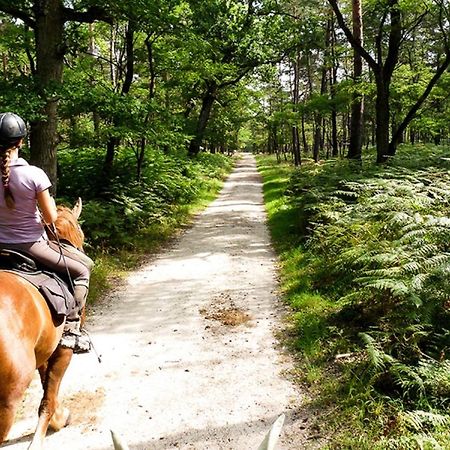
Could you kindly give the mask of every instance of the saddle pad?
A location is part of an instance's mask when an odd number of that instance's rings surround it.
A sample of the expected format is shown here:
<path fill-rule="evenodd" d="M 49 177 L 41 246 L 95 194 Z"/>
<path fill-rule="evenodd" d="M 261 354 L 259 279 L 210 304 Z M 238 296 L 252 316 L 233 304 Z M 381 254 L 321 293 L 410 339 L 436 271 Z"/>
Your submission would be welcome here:
<path fill-rule="evenodd" d="M 4 270 L 5 272 L 9 272 L 18 275 L 29 282 L 36 287 L 46 300 L 53 315 L 60 316 L 66 316 L 75 310 L 77 306 L 74 298 L 72 294 L 65 283 L 54 274 L 46 271 L 39 271 L 31 273 L 14 270 Z"/>

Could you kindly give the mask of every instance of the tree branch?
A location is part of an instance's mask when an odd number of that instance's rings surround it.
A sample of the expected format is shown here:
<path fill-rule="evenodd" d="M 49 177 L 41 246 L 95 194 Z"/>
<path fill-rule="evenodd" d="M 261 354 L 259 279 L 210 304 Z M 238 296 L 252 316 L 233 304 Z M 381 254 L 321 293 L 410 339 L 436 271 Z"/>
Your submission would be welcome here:
<path fill-rule="evenodd" d="M 443 37 L 444 45 L 445 49 L 447 53 L 450 52 L 449 35 L 448 31 L 444 26 L 444 20 L 445 20 L 449 21 L 450 19 L 449 14 L 446 15 L 448 16 L 444 19 L 444 10 L 445 8 L 444 3 L 439 1 L 438 3 L 440 7 L 439 10 L 439 28 L 441 31 Z"/>
<path fill-rule="evenodd" d="M 36 67 L 35 62 L 30 50 L 30 44 L 28 36 L 28 27 L 26 24 L 24 36 L 25 50 L 30 66 L 30 70 L 32 75 L 36 75 Z"/>
<path fill-rule="evenodd" d="M 427 98 L 434 86 L 438 81 L 447 68 L 450 66 L 450 50 L 446 54 L 446 58 L 442 64 L 438 68 L 435 74 L 429 82 L 425 90 L 416 102 L 411 108 L 406 116 L 396 131 L 392 139 L 391 144 L 395 146 L 398 142 L 402 134 L 411 121 L 415 116 L 417 112 Z"/>
<path fill-rule="evenodd" d="M 397 63 L 398 59 L 399 49 L 401 42 L 402 36 L 402 32 L 401 13 L 399 7 L 399 0 L 390 0 L 389 5 L 390 15 L 391 19 L 388 49 L 388 53 L 386 59 L 383 70 L 383 75 L 385 79 L 390 79 Z"/>
<path fill-rule="evenodd" d="M 387 12 L 385 11 L 380 22 L 380 24 L 378 28 L 378 32 L 375 38 L 377 55 L 377 60 L 378 64 L 382 65 L 382 38 L 384 26 L 387 16 Z"/>
<path fill-rule="evenodd" d="M 103 8 L 97 7 L 91 7 L 84 12 L 74 10 L 74 9 L 63 7 L 63 13 L 65 22 L 70 21 L 74 21 L 86 23 L 91 23 L 95 21 L 102 21 L 111 24 L 113 23 L 113 19 Z"/>
<path fill-rule="evenodd" d="M 275 64 L 279 63 L 295 48 L 297 48 L 297 46 L 288 49 L 281 55 L 276 58 L 268 60 L 263 61 L 259 60 L 248 61 L 246 64 L 241 66 L 241 71 L 236 77 L 231 80 L 225 81 L 217 85 L 219 89 L 228 86 L 237 84 L 242 78 L 250 72 L 257 67 L 269 64 Z"/>
<path fill-rule="evenodd" d="M 122 87 L 121 91 L 121 95 L 126 95 L 129 91 L 133 80 L 134 68 L 134 25 L 130 20 L 126 32 L 125 40 L 126 46 L 126 65 L 125 78 Z"/>
<path fill-rule="evenodd" d="M 82 51 L 81 53 L 92 57 L 98 60 L 102 60 L 113 66 L 118 67 L 118 64 L 110 59 L 111 58 L 102 57 L 102 56 L 95 53 L 86 51 Z"/>
<path fill-rule="evenodd" d="M 251 67 L 247 67 L 239 74 L 233 79 L 228 81 L 225 81 L 219 84 L 218 87 L 219 89 L 223 88 L 227 86 L 235 85 L 236 84 L 246 75 L 253 69 L 257 66 L 249 66 Z"/>
<path fill-rule="evenodd" d="M 410 25 L 402 27 L 407 30 L 403 35 L 402 40 L 401 38 L 401 43 L 405 41 L 408 36 L 418 27 L 425 17 L 429 12 L 427 8 L 424 13 L 423 13 L 413 21 Z"/>
<path fill-rule="evenodd" d="M 17 8 L 13 6 L 11 6 L 11 2 L 7 0 L 0 0 L 0 11 L 12 16 L 23 21 L 27 25 L 32 28 L 36 27 L 35 26 L 35 21 L 32 17 L 31 14 Z"/>

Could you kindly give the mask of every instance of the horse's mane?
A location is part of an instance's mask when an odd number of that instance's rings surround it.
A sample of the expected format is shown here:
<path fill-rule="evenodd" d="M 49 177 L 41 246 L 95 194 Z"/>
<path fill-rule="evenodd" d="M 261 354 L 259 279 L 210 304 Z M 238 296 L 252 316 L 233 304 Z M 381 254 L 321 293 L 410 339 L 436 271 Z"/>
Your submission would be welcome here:
<path fill-rule="evenodd" d="M 68 241 L 78 249 L 82 249 L 84 240 L 84 234 L 79 225 L 76 218 L 75 218 L 71 209 L 63 206 L 57 206 L 58 216 L 56 222 L 55 220 L 55 225 L 60 239 L 63 239 Z"/>

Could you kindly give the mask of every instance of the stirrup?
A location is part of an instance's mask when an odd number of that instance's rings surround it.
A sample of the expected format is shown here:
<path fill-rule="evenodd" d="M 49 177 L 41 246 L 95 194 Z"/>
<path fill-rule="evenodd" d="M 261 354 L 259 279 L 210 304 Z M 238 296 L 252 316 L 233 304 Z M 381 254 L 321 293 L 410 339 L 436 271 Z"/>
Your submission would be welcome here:
<path fill-rule="evenodd" d="M 59 343 L 59 345 L 63 347 L 72 349 L 75 354 L 87 353 L 91 351 L 92 345 L 89 337 L 86 331 L 82 330 L 71 329 L 69 330 L 64 330 L 63 334 Z"/>

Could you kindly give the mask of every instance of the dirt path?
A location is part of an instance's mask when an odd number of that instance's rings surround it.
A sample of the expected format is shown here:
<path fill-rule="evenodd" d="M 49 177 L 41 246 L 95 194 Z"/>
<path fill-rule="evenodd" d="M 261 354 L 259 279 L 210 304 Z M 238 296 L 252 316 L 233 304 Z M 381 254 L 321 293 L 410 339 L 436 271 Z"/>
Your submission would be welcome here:
<path fill-rule="evenodd" d="M 287 414 L 278 450 L 303 449 L 303 421 L 298 413 L 301 395 L 282 374 L 291 364 L 277 347 L 274 333 L 279 326 L 282 307 L 277 300 L 274 267 L 275 260 L 266 226 L 260 177 L 256 170 L 254 157 L 245 153 L 226 183 L 218 199 L 207 208 L 171 247 L 129 278 L 126 285 L 94 310 L 89 320 L 89 329 L 103 361 L 100 365 L 93 354 L 75 356 L 63 383 L 62 392 L 65 403 L 72 411 L 72 425 L 47 437 L 47 450 L 100 450 L 112 448 L 109 429 L 113 429 L 127 441 L 131 449 L 256 450 L 272 422 L 282 413 Z M 5 446 L 8 450 L 25 449 L 34 426 L 40 388 L 36 378 L 29 390 L 23 406 L 24 418 L 15 425 Z"/>

